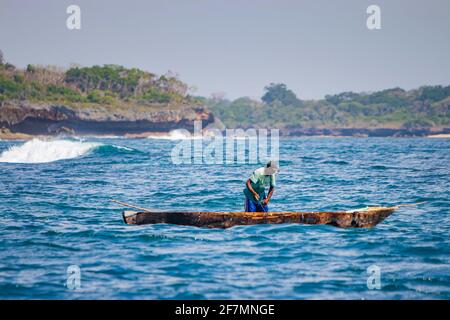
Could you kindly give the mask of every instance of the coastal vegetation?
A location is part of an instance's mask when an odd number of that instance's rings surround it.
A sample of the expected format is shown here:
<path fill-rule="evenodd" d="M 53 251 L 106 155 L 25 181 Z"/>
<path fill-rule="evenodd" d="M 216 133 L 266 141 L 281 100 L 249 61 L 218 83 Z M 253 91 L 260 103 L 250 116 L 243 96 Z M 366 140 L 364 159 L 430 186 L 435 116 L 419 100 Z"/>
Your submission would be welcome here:
<path fill-rule="evenodd" d="M 167 111 L 176 109 L 180 106 L 205 106 L 229 128 L 267 127 L 294 131 L 300 128 L 385 128 L 411 130 L 447 129 L 450 125 L 450 86 L 425 86 L 411 90 L 396 88 L 367 93 L 345 92 L 327 96 L 319 100 L 302 100 L 283 83 L 272 83 L 265 87 L 265 91 L 261 99 L 242 97 L 233 100 L 225 99 L 223 95 L 214 95 L 210 98 L 188 95 L 189 87 L 172 73 L 160 75 L 134 68 L 128 68 L 118 65 L 108 65 L 87 67 L 73 66 L 66 70 L 52 66 L 29 65 L 23 69 L 17 68 L 6 61 L 0 50 L 0 107 L 6 105 L 20 106 L 22 102 L 38 105 L 57 105 L 72 108 L 89 107 L 90 111 L 102 108 L 107 114 L 119 108 L 124 112 L 136 114 L 151 110 L 160 110 Z"/>
<path fill-rule="evenodd" d="M 334 95 L 327 95 L 324 99 L 316 100 L 301 100 L 283 84 L 271 84 L 265 88 L 265 92 L 260 101 L 246 97 L 242 97 L 234 100 L 212 98 L 203 100 L 216 115 L 229 127 L 248 127 L 253 126 L 287 128 L 327 127 L 332 128 L 365 128 L 388 127 L 411 129 L 450 126 L 450 86 L 424 86 L 417 89 L 407 91 L 400 88 L 395 88 L 369 93 L 346 92 Z"/>
<path fill-rule="evenodd" d="M 5 62 L 1 54 L 0 65 L 0 106 L 9 101 L 26 101 L 38 103 L 56 103 L 71 106 L 79 106 L 85 104 L 111 105 L 128 104 L 179 104 L 189 102 L 188 86 L 178 79 L 177 75 L 170 73 L 160 76 L 134 68 L 129 69 L 118 65 L 109 65 L 86 67 L 75 66 L 65 70 L 57 67 L 29 65 L 24 69 L 18 69 L 13 65 Z"/>

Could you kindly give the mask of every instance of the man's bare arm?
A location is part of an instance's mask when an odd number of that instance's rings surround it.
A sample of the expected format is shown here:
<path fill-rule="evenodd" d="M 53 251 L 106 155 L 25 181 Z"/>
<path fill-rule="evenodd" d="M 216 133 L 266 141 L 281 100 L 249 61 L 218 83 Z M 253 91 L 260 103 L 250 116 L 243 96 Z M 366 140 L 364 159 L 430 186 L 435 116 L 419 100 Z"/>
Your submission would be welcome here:
<path fill-rule="evenodd" d="M 248 188 L 253 194 L 256 200 L 259 200 L 259 196 L 254 190 L 251 185 L 251 181 L 252 180 L 248 179 L 246 184 Z"/>
<path fill-rule="evenodd" d="M 267 198 L 265 202 L 267 203 L 265 204 L 268 204 L 275 190 L 275 188 L 271 186 L 269 190 L 269 192 Z"/>

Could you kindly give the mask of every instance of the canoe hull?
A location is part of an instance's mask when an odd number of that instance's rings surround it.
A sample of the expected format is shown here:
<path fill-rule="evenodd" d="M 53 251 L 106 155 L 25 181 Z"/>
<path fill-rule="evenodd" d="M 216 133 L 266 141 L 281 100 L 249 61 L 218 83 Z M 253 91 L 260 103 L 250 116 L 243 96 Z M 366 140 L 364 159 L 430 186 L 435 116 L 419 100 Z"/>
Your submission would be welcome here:
<path fill-rule="evenodd" d="M 345 228 L 369 228 L 373 227 L 385 219 L 395 211 L 396 207 L 377 207 L 376 209 L 372 209 L 348 212 L 270 212 L 266 213 L 262 212 L 251 213 L 247 212 L 178 212 L 174 211 L 166 212 L 147 212 L 123 211 L 123 219 L 126 224 L 136 225 L 165 223 L 172 224 L 211 228 L 229 228 L 238 225 L 273 224 L 293 223 L 302 224 L 325 224 Z"/>

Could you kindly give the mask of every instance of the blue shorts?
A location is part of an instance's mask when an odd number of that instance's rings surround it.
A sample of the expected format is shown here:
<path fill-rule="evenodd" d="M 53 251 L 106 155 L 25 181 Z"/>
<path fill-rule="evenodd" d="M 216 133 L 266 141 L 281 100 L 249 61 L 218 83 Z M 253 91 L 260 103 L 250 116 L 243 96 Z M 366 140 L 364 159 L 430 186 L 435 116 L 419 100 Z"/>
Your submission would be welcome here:
<path fill-rule="evenodd" d="M 245 212 L 268 212 L 269 210 L 268 205 L 257 204 L 255 203 L 247 197 L 245 197 Z"/>

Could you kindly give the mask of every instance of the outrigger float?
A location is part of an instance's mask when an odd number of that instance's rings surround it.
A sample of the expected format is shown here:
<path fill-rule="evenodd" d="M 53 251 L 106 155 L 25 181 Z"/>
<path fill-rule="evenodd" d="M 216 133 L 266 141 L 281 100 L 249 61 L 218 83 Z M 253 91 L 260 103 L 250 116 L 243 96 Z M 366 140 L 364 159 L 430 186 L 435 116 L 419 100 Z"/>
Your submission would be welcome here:
<path fill-rule="evenodd" d="M 147 209 L 115 200 L 112 201 L 123 206 L 137 209 L 138 211 L 131 211 L 127 210 L 122 212 L 124 223 L 131 225 L 156 224 L 164 223 L 169 224 L 211 228 L 228 228 L 239 225 L 272 224 L 285 224 L 289 223 L 304 224 L 324 224 L 344 228 L 369 228 L 373 227 L 384 220 L 400 207 L 417 205 L 423 203 L 397 205 L 388 207 L 369 207 L 347 211 L 303 212 L 196 212 L 174 211 L 160 211 L 152 209 Z"/>

